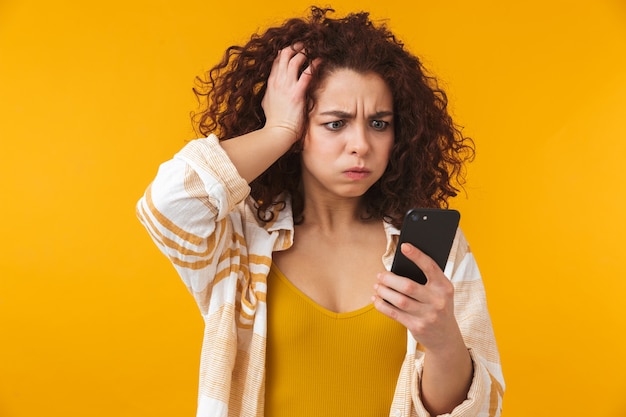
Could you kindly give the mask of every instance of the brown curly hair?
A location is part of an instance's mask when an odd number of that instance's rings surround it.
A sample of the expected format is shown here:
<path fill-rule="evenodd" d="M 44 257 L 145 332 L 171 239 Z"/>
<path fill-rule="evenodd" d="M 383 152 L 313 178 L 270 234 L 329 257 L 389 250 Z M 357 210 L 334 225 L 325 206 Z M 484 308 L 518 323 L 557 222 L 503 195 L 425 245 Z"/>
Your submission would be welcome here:
<path fill-rule="evenodd" d="M 280 26 L 268 28 L 263 34 L 254 34 L 245 45 L 228 47 L 220 63 L 207 72 L 204 79 L 198 77 L 194 91 L 203 107 L 192 116 L 196 130 L 205 136 L 212 132 L 224 141 L 264 127 L 265 117 L 261 105 L 273 60 L 280 50 L 297 42 L 304 43 L 309 62 L 317 58 L 321 59 L 313 69 L 313 78 L 307 90 L 307 115 L 313 105 L 314 92 L 325 76 L 338 69 L 349 69 L 360 73 L 375 72 L 386 82 L 393 96 L 395 138 L 386 172 L 362 197 L 367 217 L 386 220 L 399 227 L 406 212 L 413 207 L 448 207 L 448 198 L 455 196 L 465 181 L 464 163 L 474 158 L 474 142 L 464 136 L 447 111 L 447 97 L 433 76 L 429 75 L 418 58 L 406 50 L 404 46 L 384 24 L 374 25 L 367 12 L 352 13 L 342 18 L 329 18 L 334 9 L 312 7 L 308 18 L 291 18 Z M 271 220 L 275 210 L 283 209 L 285 195 L 291 196 L 295 222 L 302 222 L 303 198 L 300 183 L 300 160 L 301 140 L 251 184 L 251 194 L 258 204 L 257 212 L 260 220 Z"/>

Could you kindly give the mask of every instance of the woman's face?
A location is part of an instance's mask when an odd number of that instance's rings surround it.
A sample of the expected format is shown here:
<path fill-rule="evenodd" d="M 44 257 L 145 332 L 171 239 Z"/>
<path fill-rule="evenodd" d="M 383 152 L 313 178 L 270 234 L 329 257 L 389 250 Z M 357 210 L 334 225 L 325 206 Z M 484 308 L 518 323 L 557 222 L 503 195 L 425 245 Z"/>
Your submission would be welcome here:
<path fill-rule="evenodd" d="M 309 116 L 309 124 L 304 140 L 302 155 L 302 175 L 306 193 L 317 192 L 325 193 L 338 197 L 360 197 L 382 176 L 386 168 L 394 140 L 393 113 L 393 98 L 390 90 L 381 77 L 374 73 L 363 74 L 347 69 L 340 69 L 329 74 L 322 82 L 314 95 L 315 105 Z"/>

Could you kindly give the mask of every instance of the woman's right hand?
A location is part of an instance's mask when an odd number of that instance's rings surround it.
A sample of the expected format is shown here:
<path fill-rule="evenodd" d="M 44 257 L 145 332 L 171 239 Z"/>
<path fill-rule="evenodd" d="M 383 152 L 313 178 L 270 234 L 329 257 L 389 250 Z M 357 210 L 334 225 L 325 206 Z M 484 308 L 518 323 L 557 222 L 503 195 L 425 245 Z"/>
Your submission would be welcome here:
<path fill-rule="evenodd" d="M 299 139 L 304 121 L 305 101 L 305 92 L 311 80 L 311 66 L 307 67 L 299 76 L 300 69 L 307 59 L 303 43 L 297 43 L 281 50 L 275 59 L 268 79 L 266 92 L 261 104 L 266 116 L 265 129 L 282 129 L 292 136 L 292 143 Z"/>
<path fill-rule="evenodd" d="M 266 122 L 263 128 L 237 137 L 222 141 L 221 144 L 242 177 L 249 183 L 259 176 L 287 151 L 299 138 L 302 132 L 305 117 L 305 92 L 311 80 L 310 66 L 299 76 L 299 70 L 307 60 L 302 43 L 297 43 L 289 47 L 282 49 L 274 60 L 267 84 L 267 88 L 261 104 L 266 117 Z"/>

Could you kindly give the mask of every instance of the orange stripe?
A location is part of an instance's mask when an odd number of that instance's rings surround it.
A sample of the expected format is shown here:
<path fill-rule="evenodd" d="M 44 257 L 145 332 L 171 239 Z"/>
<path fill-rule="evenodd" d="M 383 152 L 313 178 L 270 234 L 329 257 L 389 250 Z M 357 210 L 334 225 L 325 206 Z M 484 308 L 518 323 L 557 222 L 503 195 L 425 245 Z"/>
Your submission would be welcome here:
<path fill-rule="evenodd" d="M 211 234 L 206 241 L 207 247 L 205 251 L 201 252 L 196 251 L 185 247 L 172 240 L 161 233 L 144 210 L 142 206 L 142 217 L 150 226 L 149 230 L 154 235 L 158 237 L 158 241 L 162 244 L 177 251 L 182 255 L 191 256 L 205 257 L 214 250 L 216 242 L 215 234 Z"/>
<path fill-rule="evenodd" d="M 212 259 L 207 259 L 199 261 L 194 262 L 184 261 L 180 259 L 173 256 L 169 256 L 170 261 L 178 266 L 193 270 L 199 270 L 204 268 L 212 263 Z"/>
<path fill-rule="evenodd" d="M 237 327 L 243 329 L 251 329 L 253 328 L 253 324 L 251 323 L 243 323 L 238 317 L 237 323 Z"/>
<path fill-rule="evenodd" d="M 161 225 L 182 239 L 193 244 L 197 246 L 201 244 L 204 239 L 199 236 L 185 231 L 179 227 L 170 220 L 165 216 L 156 208 L 152 199 L 151 189 L 152 183 L 147 189 L 145 195 L 145 200 L 148 207 L 153 216 L 156 218 Z"/>
<path fill-rule="evenodd" d="M 242 310 L 239 313 L 241 317 L 242 317 L 247 320 L 251 320 L 250 321 L 254 318 L 254 314 L 249 314 Z"/>
<path fill-rule="evenodd" d="M 267 282 L 267 278 L 266 274 L 262 273 L 252 273 L 250 274 L 252 286 L 256 287 L 258 283 L 260 283 L 264 284 Z"/>
<path fill-rule="evenodd" d="M 237 268 L 233 268 L 232 269 L 230 265 L 216 272 L 213 282 L 216 283 L 228 277 L 233 270 L 238 271 L 238 269 Z"/>
<path fill-rule="evenodd" d="M 287 230 L 289 231 L 286 231 L 285 236 L 283 240 L 283 244 L 282 249 L 286 250 L 287 249 L 291 246 L 292 242 L 292 240 L 291 231 Z"/>
<path fill-rule="evenodd" d="M 242 312 L 241 305 L 235 305 L 236 321 L 237 328 L 238 327 L 244 329 L 249 329 L 253 327 L 253 323 L 252 318 L 253 320 L 254 316 L 251 316 Z"/>
<path fill-rule="evenodd" d="M 146 229 L 151 237 L 156 242 L 163 247 L 163 243 L 161 239 L 155 232 L 157 232 L 152 230 L 152 224 L 149 219 L 145 214 L 146 214 L 142 206 L 141 209 L 137 208 L 136 211 L 138 217 L 142 223 L 142 224 L 146 225 Z"/>
<path fill-rule="evenodd" d="M 183 260 L 172 255 L 168 255 L 169 259 L 176 265 L 193 270 L 197 270 L 202 269 L 214 262 L 214 258 L 203 259 L 193 262 Z M 224 269 L 217 273 L 214 282 L 222 279 L 229 274 L 229 269 Z M 221 236 L 224 232 L 223 226 L 220 231 L 220 235 L 217 239 L 219 240 L 223 237 Z M 216 239 L 214 235 L 212 236 L 213 242 Z"/>
<path fill-rule="evenodd" d="M 254 254 L 250 254 L 249 256 L 249 260 L 251 264 L 263 265 L 268 267 L 268 269 L 271 265 L 271 258 L 267 256 L 258 255 Z"/>
<path fill-rule="evenodd" d="M 491 384 L 490 400 L 489 417 L 495 417 L 497 414 L 498 408 L 500 401 L 500 399 L 503 395 L 503 389 L 501 384 L 490 374 Z"/>

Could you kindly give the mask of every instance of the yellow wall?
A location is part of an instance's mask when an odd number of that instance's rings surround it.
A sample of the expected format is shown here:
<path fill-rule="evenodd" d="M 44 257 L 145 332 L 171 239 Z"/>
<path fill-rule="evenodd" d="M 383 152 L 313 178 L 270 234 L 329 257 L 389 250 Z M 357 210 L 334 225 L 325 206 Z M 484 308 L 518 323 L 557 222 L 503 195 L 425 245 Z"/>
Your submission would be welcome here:
<path fill-rule="evenodd" d="M 75 1 L 3 0 L 0 4 L 0 411 L 1 417 L 68 416 L 192 416 L 195 408 L 196 383 L 202 321 L 173 269 L 154 247 L 134 216 L 134 204 L 158 167 L 193 135 L 187 117 L 196 104 L 191 92 L 193 77 L 212 65 L 227 45 L 242 40 L 248 33 L 306 9 L 305 1 Z M 360 6 L 378 17 L 389 17 L 392 28 L 441 76 L 450 92 L 453 112 L 476 142 L 479 155 L 469 171 L 468 194 L 454 203 L 464 212 L 462 222 L 483 272 L 506 377 L 505 417 L 552 416 L 626 416 L 626 338 L 626 271 L 624 257 L 626 230 L 626 5 L 621 0 L 558 1 L 554 0 L 407 2 L 352 0 L 334 3 L 341 12 Z"/>

